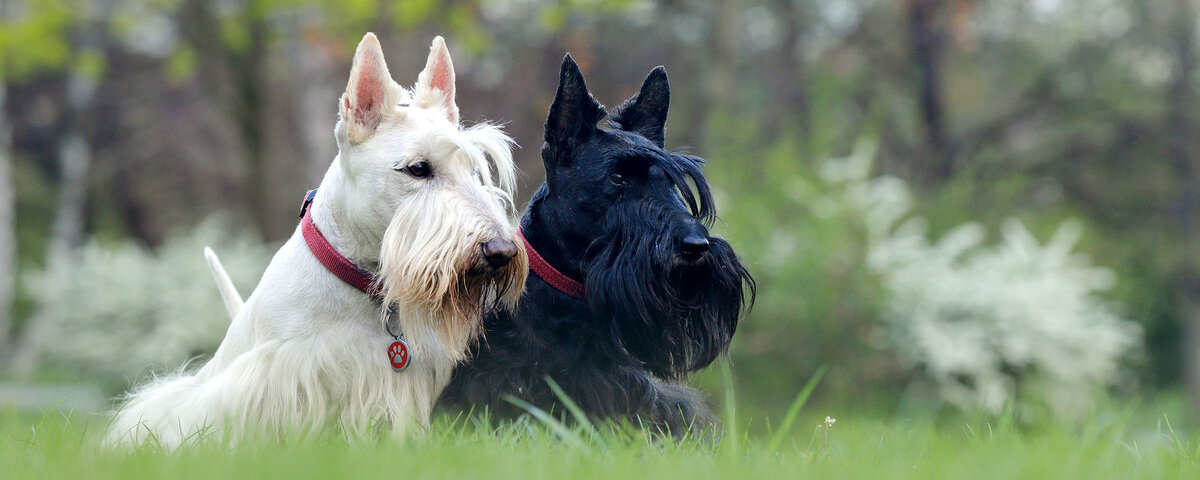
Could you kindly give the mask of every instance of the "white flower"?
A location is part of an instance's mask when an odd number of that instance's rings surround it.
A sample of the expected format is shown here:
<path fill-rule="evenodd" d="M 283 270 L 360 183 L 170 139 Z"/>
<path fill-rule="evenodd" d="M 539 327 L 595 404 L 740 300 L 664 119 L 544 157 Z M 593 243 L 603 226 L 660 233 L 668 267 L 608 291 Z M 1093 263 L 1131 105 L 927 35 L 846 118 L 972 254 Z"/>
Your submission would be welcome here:
<path fill-rule="evenodd" d="M 1115 275 L 1109 269 L 1092 265 L 1086 256 L 1070 252 L 1083 231 L 1078 222 L 1065 221 L 1049 241 L 1042 245 L 1018 220 L 1004 222 L 996 245 L 984 244 L 987 234 L 981 226 L 971 223 L 954 228 L 937 240 L 930 239 L 924 219 L 911 217 L 912 195 L 903 180 L 887 177 L 874 179 L 858 178 L 840 170 L 862 171 L 858 164 L 850 167 L 826 167 L 823 177 L 842 191 L 841 201 L 864 219 L 867 235 L 867 265 L 880 276 L 887 293 L 884 339 L 908 365 L 931 380 L 944 400 L 961 408 L 998 412 L 1014 401 L 1019 409 L 1048 407 L 1050 413 L 1063 417 L 1081 414 L 1092 404 L 1096 389 L 1114 383 L 1121 371 L 1121 359 L 1140 346 L 1141 332 L 1139 326 L 1121 317 L 1099 294 L 1115 285 Z"/>
<path fill-rule="evenodd" d="M 110 386 L 135 380 L 149 372 L 178 368 L 190 358 L 215 352 L 231 322 L 203 256 L 203 247 L 212 245 L 243 295 L 247 295 L 269 261 L 272 249 L 260 243 L 251 234 L 229 235 L 220 220 L 210 218 L 186 234 L 171 236 L 153 253 L 131 241 L 113 242 L 90 241 L 78 251 L 79 261 L 33 274 L 26 280 L 42 305 L 54 304 L 52 316 L 40 320 L 48 323 L 43 337 L 36 339 L 42 346 L 43 360 L 61 362 L 110 382 Z"/>

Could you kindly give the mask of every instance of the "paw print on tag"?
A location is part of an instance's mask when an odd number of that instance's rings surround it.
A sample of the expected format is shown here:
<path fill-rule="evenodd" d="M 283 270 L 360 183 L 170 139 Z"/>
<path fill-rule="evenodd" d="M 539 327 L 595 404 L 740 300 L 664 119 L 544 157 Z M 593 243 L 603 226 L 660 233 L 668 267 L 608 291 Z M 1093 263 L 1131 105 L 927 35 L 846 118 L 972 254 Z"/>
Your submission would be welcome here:
<path fill-rule="evenodd" d="M 403 370 L 408 366 L 409 358 L 408 349 L 406 343 L 401 340 L 397 340 L 388 347 L 388 357 L 392 367 L 394 370 L 399 371 Z"/>

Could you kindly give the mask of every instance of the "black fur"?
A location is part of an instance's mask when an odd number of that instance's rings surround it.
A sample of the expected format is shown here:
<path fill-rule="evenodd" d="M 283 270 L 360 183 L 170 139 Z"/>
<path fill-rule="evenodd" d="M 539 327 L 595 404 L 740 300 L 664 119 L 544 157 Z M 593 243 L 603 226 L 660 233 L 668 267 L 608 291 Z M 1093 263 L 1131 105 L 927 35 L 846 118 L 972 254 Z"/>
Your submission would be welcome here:
<path fill-rule="evenodd" d="M 640 420 L 677 434 L 689 427 L 705 429 L 714 421 L 701 395 L 682 382 L 689 373 L 707 366 L 728 349 L 743 308 L 752 304 L 756 284 L 727 242 L 707 235 L 716 213 L 714 203 L 698 157 L 661 149 L 670 93 L 665 70 L 659 66 L 649 74 L 638 93 L 615 110 L 605 128 L 597 125 L 608 113 L 589 93 L 578 67 L 568 54 L 563 63 L 558 90 L 548 116 L 542 153 L 548 180 L 535 194 L 520 223 L 530 244 L 556 269 L 586 284 L 586 300 L 571 298 L 532 273 L 514 314 L 496 309 L 485 319 L 486 339 L 478 346 L 471 361 L 458 369 L 442 400 L 462 407 L 485 406 L 502 415 L 521 412 L 502 398 L 510 394 L 543 408 L 563 412 L 544 378 L 551 377 L 586 413 L 601 418 Z M 685 239 L 709 241 L 709 251 L 690 261 L 680 252 Z"/>

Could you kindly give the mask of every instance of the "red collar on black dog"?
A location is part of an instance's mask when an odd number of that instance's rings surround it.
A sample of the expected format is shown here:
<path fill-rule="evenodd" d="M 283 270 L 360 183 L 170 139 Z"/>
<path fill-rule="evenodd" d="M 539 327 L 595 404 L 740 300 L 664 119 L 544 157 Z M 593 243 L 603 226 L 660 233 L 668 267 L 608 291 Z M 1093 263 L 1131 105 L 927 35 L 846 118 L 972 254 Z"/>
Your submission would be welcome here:
<path fill-rule="evenodd" d="M 564 294 L 579 299 L 585 299 L 585 292 L 584 285 L 557 270 L 537 253 L 518 226 L 517 235 L 522 241 L 529 259 L 530 268 L 533 273 Z"/>
<path fill-rule="evenodd" d="M 378 285 L 375 276 L 358 266 L 338 252 L 328 241 L 312 221 L 309 207 L 315 197 L 316 189 L 307 193 L 301 212 L 302 219 L 301 226 L 303 236 L 310 250 L 324 267 L 340 279 L 359 290 L 376 299 L 381 298 Z"/>

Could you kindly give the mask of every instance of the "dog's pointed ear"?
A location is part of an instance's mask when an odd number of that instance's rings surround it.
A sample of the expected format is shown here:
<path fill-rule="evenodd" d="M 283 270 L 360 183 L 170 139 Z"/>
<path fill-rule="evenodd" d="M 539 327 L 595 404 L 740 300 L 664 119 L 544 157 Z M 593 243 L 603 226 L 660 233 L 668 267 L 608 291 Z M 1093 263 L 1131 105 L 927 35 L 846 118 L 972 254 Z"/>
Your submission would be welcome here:
<path fill-rule="evenodd" d="M 554 147 L 569 147 L 589 137 L 598 129 L 597 123 L 606 116 L 605 108 L 596 101 L 588 91 L 581 70 L 568 53 L 564 58 L 560 71 L 560 79 L 555 98 L 550 108 L 545 127 L 545 142 Z"/>
<path fill-rule="evenodd" d="M 416 102 L 418 106 L 425 108 L 441 108 L 452 123 L 459 124 L 459 109 L 456 104 L 455 99 L 456 90 L 455 83 L 455 74 L 451 58 L 443 37 L 439 36 L 434 38 L 425 68 L 419 75 L 415 91 Z"/>
<path fill-rule="evenodd" d="M 667 117 L 670 98 L 670 91 L 666 72 L 664 67 L 658 66 L 650 72 L 644 81 L 638 93 L 618 107 L 612 115 L 612 122 L 623 130 L 639 134 L 650 140 L 660 148 L 664 146 L 665 121 Z"/>
<path fill-rule="evenodd" d="M 352 143 L 362 142 L 372 135 L 381 122 L 385 114 L 393 111 L 396 98 L 402 89 L 390 77 L 380 44 L 374 33 L 367 33 L 358 45 L 353 60 L 348 85 L 339 102 L 340 128 L 344 128 L 347 136 Z"/>

